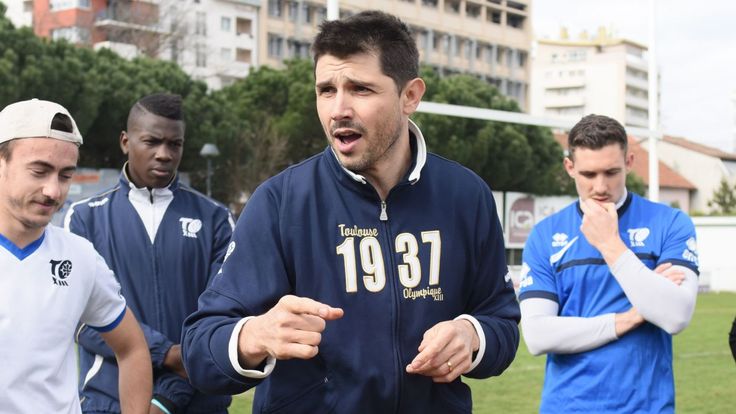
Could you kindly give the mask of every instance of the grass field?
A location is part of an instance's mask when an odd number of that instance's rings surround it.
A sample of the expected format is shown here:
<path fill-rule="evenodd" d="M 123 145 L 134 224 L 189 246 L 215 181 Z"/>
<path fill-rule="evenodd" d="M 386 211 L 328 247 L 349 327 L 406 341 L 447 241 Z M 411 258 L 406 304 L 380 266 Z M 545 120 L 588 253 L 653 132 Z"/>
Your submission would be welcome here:
<path fill-rule="evenodd" d="M 676 405 L 678 413 L 717 414 L 736 412 L 736 367 L 728 346 L 728 335 L 736 310 L 736 294 L 699 294 L 695 315 L 689 327 L 674 338 L 674 364 L 676 387 Z M 467 380 L 473 391 L 474 413 L 533 413 L 537 411 L 544 373 L 545 357 L 532 357 L 526 349 L 525 345 L 521 343 L 516 359 L 508 370 L 500 377 L 487 380 Z M 252 391 L 235 397 L 230 413 L 237 414 L 250 413 Z"/>

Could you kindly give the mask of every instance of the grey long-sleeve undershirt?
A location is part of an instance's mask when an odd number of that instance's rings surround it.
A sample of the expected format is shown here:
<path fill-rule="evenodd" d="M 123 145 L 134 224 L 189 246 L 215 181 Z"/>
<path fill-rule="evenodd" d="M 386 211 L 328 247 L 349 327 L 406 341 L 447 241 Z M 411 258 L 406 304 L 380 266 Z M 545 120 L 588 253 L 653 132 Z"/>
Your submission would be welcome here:
<path fill-rule="evenodd" d="M 628 250 L 612 265 L 611 272 L 619 283 L 628 299 L 644 319 L 671 334 L 677 334 L 689 324 L 694 310 L 698 287 L 697 275 L 690 269 L 682 266 L 673 266 L 685 273 L 685 278 L 680 286 L 645 266 L 632 251 Z M 559 306 L 557 302 L 542 298 L 529 298 L 521 302 L 522 319 L 521 323 L 525 341 L 530 352 L 535 355 L 546 353 L 577 353 L 597 348 L 618 338 L 615 331 L 615 314 L 611 313 L 592 317 L 568 317 L 558 316 Z"/>

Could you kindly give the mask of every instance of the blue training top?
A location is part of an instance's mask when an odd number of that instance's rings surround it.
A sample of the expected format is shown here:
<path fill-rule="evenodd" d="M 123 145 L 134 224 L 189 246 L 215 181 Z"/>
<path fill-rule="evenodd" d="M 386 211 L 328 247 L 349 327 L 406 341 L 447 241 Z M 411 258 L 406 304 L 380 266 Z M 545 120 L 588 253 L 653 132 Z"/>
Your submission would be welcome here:
<path fill-rule="evenodd" d="M 672 367 L 672 336 L 655 325 L 645 322 L 642 326 L 599 348 L 585 352 L 570 354 L 548 354 L 540 413 L 674 413 L 674 387 Z M 524 249 L 520 299 L 543 298 L 559 303 L 559 316 L 578 317 L 592 317 L 604 314 L 626 312 L 632 306 L 600 254 L 585 238 L 580 229 L 583 214 L 577 202 L 540 222 L 532 231 Z M 698 273 L 698 265 L 694 227 L 689 217 L 679 210 L 641 198 L 630 192 L 626 201 L 618 210 L 620 236 L 625 243 L 647 267 L 654 269 L 658 264 L 671 263 L 687 267 Z"/>

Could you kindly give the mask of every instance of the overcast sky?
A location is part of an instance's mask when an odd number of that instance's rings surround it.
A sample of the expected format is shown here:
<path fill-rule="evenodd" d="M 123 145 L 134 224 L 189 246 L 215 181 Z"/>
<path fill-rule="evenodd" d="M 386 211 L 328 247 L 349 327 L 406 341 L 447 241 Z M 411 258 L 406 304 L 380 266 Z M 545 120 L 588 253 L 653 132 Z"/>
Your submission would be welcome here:
<path fill-rule="evenodd" d="M 712 0 L 706 3 L 689 0 L 657 0 L 656 27 L 656 51 L 661 79 L 661 126 L 665 134 L 679 136 L 730 151 L 734 151 L 736 112 L 733 101 L 736 94 L 736 0 Z M 558 39 L 561 25 L 567 28 L 572 39 L 584 30 L 594 35 L 600 25 L 612 29 L 615 35 L 648 45 L 648 0 L 532 0 L 532 25 L 536 37 Z"/>

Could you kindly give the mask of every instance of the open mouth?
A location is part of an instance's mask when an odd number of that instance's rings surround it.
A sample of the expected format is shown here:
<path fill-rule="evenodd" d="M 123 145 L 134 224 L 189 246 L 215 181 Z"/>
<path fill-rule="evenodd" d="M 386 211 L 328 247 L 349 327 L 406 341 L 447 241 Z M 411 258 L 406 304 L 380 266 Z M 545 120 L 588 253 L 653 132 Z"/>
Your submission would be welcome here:
<path fill-rule="evenodd" d="M 343 144 L 349 144 L 361 138 L 362 134 L 352 129 L 342 128 L 344 129 L 338 129 L 333 132 L 333 136 Z"/>

